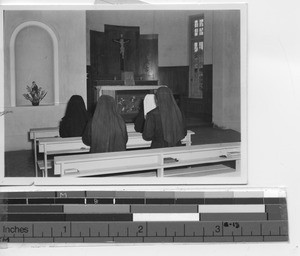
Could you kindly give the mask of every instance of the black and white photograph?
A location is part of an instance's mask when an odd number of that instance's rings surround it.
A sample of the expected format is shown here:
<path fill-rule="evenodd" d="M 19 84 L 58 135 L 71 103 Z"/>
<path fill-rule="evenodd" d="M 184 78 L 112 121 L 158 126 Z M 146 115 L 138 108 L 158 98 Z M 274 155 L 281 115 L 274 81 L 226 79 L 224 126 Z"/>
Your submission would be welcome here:
<path fill-rule="evenodd" d="M 27 180 L 55 181 L 70 178 L 84 182 L 90 180 L 102 183 L 177 184 L 247 184 L 247 179 L 246 94 L 246 39 L 247 29 L 245 5 L 230 6 L 222 5 L 221 7 L 190 9 L 146 9 L 103 10 L 87 9 L 79 10 L 57 9 L 53 10 L 33 8 L 3 10 L 4 80 L 4 158 L 5 165 L 3 177 Z"/>
<path fill-rule="evenodd" d="M 299 250 L 299 149 L 300 135 L 297 130 L 300 118 L 300 64 L 299 3 L 295 0 L 229 1 L 167 0 L 68 0 L 52 1 L 2 0 L 0 5 L 0 254 L 6 256 L 21 255 L 107 255 L 156 256 L 195 254 L 222 256 L 228 254 L 232 256 L 299 255 Z"/>

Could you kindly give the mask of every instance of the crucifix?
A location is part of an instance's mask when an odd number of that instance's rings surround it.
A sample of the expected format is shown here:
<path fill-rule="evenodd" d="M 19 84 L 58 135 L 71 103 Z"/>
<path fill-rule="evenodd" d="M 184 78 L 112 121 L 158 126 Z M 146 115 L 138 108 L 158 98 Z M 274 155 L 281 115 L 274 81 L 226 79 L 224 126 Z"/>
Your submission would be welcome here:
<path fill-rule="evenodd" d="M 125 71 L 125 65 L 124 61 L 125 55 L 125 44 L 130 42 L 130 39 L 124 39 L 123 34 L 120 34 L 120 38 L 118 39 L 113 39 L 113 42 L 118 43 L 120 46 L 120 67 L 121 71 Z"/>

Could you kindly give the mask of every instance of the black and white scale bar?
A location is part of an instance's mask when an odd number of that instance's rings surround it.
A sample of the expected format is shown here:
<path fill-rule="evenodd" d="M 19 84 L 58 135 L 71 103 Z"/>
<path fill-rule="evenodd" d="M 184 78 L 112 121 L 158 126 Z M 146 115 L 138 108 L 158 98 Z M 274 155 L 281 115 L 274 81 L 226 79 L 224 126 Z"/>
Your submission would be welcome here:
<path fill-rule="evenodd" d="M 232 204 L 286 204 L 286 198 L 95 198 L 48 198 L 18 198 L 4 197 L 0 195 L 0 203 L 3 204 L 169 204 Z"/>
<path fill-rule="evenodd" d="M 200 220 L 205 216 L 221 217 L 225 216 L 233 218 L 239 216 L 249 216 L 249 220 L 253 214 L 263 216 L 263 219 L 276 220 L 287 220 L 287 209 L 286 205 L 275 204 L 263 205 L 259 204 L 255 205 L 246 204 L 248 205 L 220 205 L 214 205 L 210 204 L 206 205 L 135 205 L 128 205 L 122 204 L 118 205 L 104 204 L 102 205 L 98 204 L 88 205 L 76 204 L 54 205 L 24 205 L 20 204 L 16 205 L 11 204 L 7 205 L 0 204 L 0 220 L 5 221 L 69 221 L 76 220 L 78 214 L 82 215 L 87 220 L 92 217 L 95 221 L 110 221 L 112 217 L 115 220 L 122 221 L 126 220 L 145 221 L 157 220 L 158 213 L 165 218 L 159 221 L 167 221 L 174 215 L 181 218 L 182 214 L 189 214 L 184 221 L 192 221 L 196 218 L 200 218 Z M 99 214 L 98 219 L 95 219 L 95 214 Z M 187 218 L 191 215 L 191 219 Z M 111 218 L 106 216 L 111 215 Z"/>
<path fill-rule="evenodd" d="M 288 241 L 288 221 L 286 193 L 279 189 L 267 189 L 263 190 L 248 191 L 238 190 L 194 192 L 170 191 L 50 191 L 28 192 L 6 192 L 0 193 L 0 242 L 20 242 L 25 243 L 36 242 L 99 243 L 103 242 L 132 243 L 147 242 L 151 243 L 178 242 L 253 242 L 276 241 Z"/>

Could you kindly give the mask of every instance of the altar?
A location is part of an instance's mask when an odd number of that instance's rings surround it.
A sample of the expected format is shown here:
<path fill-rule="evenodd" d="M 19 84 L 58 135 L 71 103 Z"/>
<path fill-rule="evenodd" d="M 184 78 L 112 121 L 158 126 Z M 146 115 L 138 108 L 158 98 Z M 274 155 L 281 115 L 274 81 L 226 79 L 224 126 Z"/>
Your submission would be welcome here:
<path fill-rule="evenodd" d="M 95 94 L 96 98 L 97 97 L 96 101 L 101 95 L 109 95 L 115 98 L 118 93 L 125 91 L 128 93 L 130 93 L 133 95 L 137 92 L 141 92 L 146 94 L 151 93 L 153 93 L 160 87 L 162 86 L 158 85 L 145 85 L 135 86 L 115 85 L 102 85 L 98 86 L 95 86 L 96 93 Z"/>
<path fill-rule="evenodd" d="M 127 123 L 132 123 L 135 119 L 138 114 L 145 95 L 153 93 L 163 85 L 137 85 L 133 86 L 119 85 L 100 85 L 95 87 L 95 103 L 101 95 L 109 95 L 113 97 L 116 101 L 117 106 L 119 112 Z"/>

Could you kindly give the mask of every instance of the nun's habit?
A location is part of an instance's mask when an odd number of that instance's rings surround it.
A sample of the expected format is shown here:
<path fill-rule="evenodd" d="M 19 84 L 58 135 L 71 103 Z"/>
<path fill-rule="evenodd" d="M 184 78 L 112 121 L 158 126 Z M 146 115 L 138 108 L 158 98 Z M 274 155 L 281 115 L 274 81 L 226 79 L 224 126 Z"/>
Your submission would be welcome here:
<path fill-rule="evenodd" d="M 83 142 L 90 147 L 90 152 L 93 153 L 109 152 L 120 151 L 126 150 L 126 145 L 128 138 L 127 132 L 126 125 L 123 119 L 119 113 L 118 113 L 116 104 L 114 99 L 110 96 L 106 95 L 102 95 L 98 100 L 96 108 L 92 119 L 88 123 L 84 133 L 82 137 Z"/>
<path fill-rule="evenodd" d="M 160 87 L 155 94 L 157 107 L 149 112 L 146 117 L 143 133 L 143 139 L 148 141 L 152 141 L 151 148 L 172 147 L 181 145 L 181 140 L 186 136 L 187 132 L 185 122 L 182 114 L 179 108 L 176 103 L 171 90 L 167 87 Z"/>
<path fill-rule="evenodd" d="M 82 97 L 78 95 L 73 95 L 70 99 L 67 105 L 65 116 L 62 119 L 59 126 L 59 133 L 61 137 L 78 137 L 82 136 L 83 133 L 89 119 L 89 115 L 86 109 L 85 104 Z"/>

